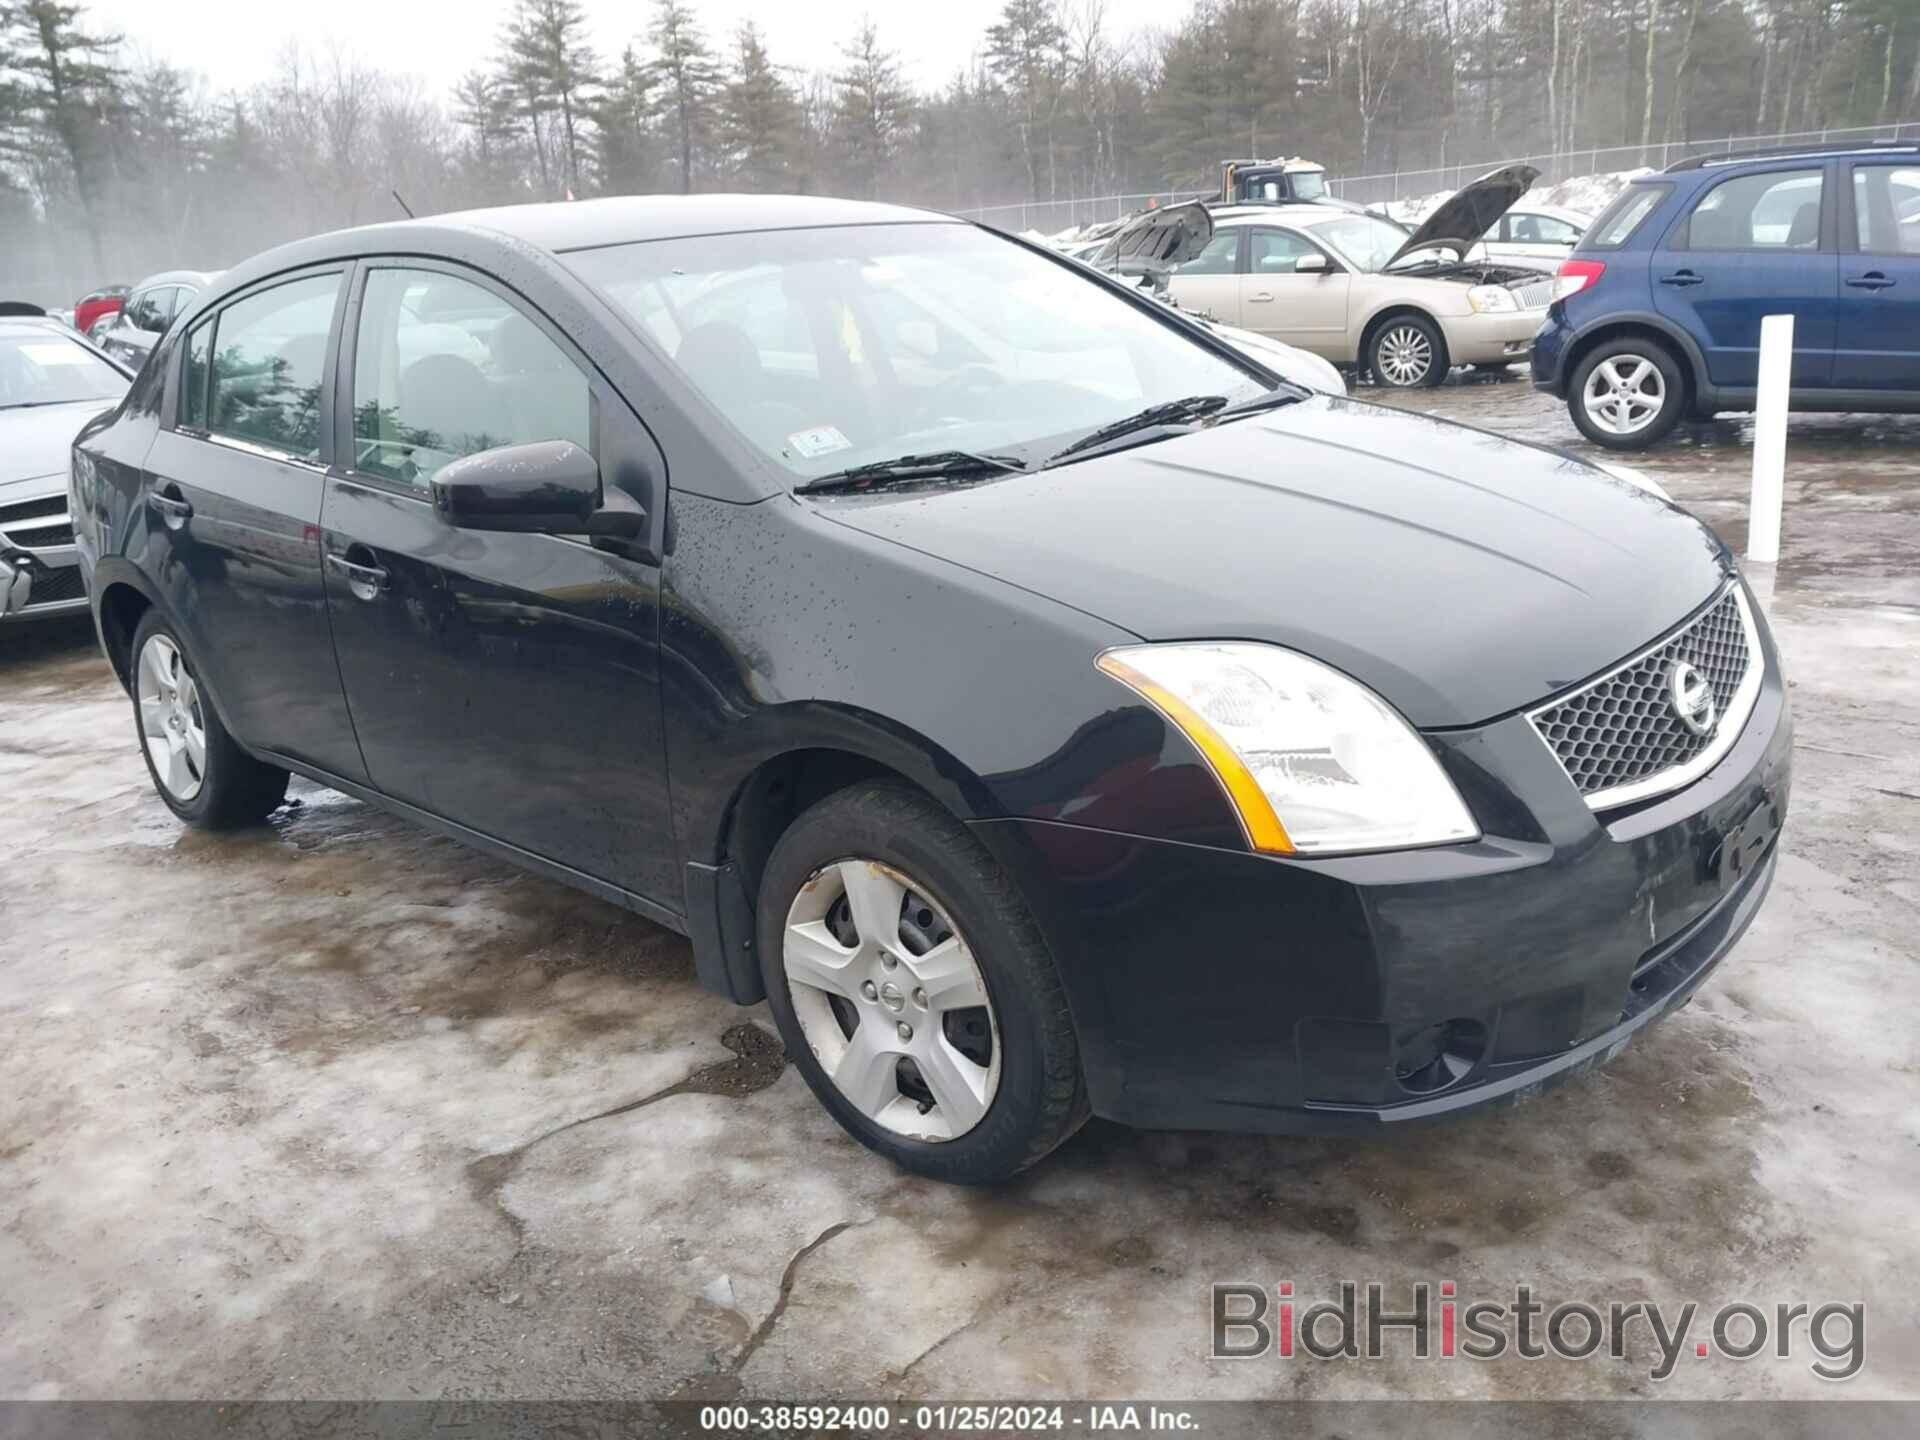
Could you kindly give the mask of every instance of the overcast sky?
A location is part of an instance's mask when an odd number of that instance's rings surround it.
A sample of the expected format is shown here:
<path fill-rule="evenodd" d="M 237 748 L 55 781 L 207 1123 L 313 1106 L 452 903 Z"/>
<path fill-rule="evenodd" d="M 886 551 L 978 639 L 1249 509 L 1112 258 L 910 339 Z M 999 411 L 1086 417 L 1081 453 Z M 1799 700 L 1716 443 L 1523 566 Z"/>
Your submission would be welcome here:
<path fill-rule="evenodd" d="M 215 92 L 248 88 L 267 73 L 280 49 L 292 38 L 317 51 L 335 40 L 350 53 L 385 70 L 417 75 L 436 91 L 445 92 L 464 72 L 486 61 L 509 5 L 503 0 L 315 0 L 285 5 L 252 0 L 83 0 L 98 29 L 121 32 L 135 51 L 202 73 Z M 941 85 L 964 65 L 1000 8 L 1000 0 L 694 0 L 693 7 L 710 39 L 721 45 L 745 18 L 759 22 L 776 62 L 807 69 L 834 69 L 840 46 L 865 14 L 873 15 L 885 44 L 899 53 L 905 75 L 920 89 Z M 645 0 L 583 0 L 601 58 L 614 57 L 628 41 L 643 36 L 653 9 Z M 1118 34 L 1168 27 L 1187 0 L 1105 0 L 1108 28 Z"/>

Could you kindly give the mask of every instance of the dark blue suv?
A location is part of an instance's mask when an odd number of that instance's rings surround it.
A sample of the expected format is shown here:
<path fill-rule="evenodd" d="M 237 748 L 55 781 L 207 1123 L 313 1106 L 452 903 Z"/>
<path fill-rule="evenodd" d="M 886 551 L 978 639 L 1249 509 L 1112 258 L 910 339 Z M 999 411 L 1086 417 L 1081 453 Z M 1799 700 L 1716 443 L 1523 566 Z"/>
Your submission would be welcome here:
<path fill-rule="evenodd" d="M 1795 316 L 1791 408 L 1833 411 L 1920 411 L 1920 143 L 1815 147 L 1686 160 L 1628 184 L 1559 271 L 1556 297 L 1534 342 L 1532 365 L 1535 387 L 1567 400 L 1574 421 L 1586 438 L 1611 449 L 1638 449 L 1664 438 L 1684 416 L 1753 409 L 1762 318 L 1773 313 Z"/>

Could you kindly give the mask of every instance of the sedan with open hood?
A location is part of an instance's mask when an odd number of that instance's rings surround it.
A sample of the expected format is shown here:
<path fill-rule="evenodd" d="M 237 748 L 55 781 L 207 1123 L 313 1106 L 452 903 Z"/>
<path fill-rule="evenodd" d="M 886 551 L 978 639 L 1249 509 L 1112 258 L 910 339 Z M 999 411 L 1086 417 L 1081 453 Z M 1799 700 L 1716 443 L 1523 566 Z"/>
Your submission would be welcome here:
<path fill-rule="evenodd" d="M 1511 165 L 1460 189 L 1411 233 L 1393 220 L 1316 205 L 1179 208 L 1208 214 L 1211 229 L 1196 244 L 1191 220 L 1177 252 L 1164 225 L 1143 249 L 1167 271 L 1166 289 L 1181 306 L 1358 368 L 1386 387 L 1403 388 L 1438 385 L 1456 365 L 1498 368 L 1526 359 L 1552 296 L 1553 279 L 1536 268 L 1485 258 L 1480 240 L 1538 175 L 1532 167 Z"/>
<path fill-rule="evenodd" d="M 71 511 L 101 642 L 130 697 L 129 728 L 162 803 L 192 826 L 257 823 L 298 774 L 636 911 L 689 937 L 691 979 L 744 1006 L 764 1001 L 804 1079 L 847 1133 L 914 1173 L 960 1182 L 999 1180 L 1039 1160 L 1095 1113 L 1134 1125 L 1374 1133 L 1526 1092 L 1611 1055 L 1699 987 L 1754 917 L 1772 877 L 1790 770 L 1786 690 L 1764 617 L 1716 536 L 1656 494 L 1549 451 L 1291 385 L 1169 305 L 1036 246 L 920 210 L 796 197 L 697 196 L 523 206 L 343 231 L 258 256 L 191 300 L 116 411 L 85 429 L 73 454 Z"/>

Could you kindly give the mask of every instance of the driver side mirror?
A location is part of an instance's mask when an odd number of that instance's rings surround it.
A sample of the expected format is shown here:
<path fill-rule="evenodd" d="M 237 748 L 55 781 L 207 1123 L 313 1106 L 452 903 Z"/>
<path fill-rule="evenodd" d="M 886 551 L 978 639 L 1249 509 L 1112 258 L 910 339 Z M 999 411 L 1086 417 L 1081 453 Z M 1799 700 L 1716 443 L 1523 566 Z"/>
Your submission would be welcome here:
<path fill-rule="evenodd" d="M 499 447 L 466 456 L 447 464 L 432 479 L 434 507 L 449 524 L 462 529 L 499 532 L 584 534 L 600 504 L 602 489 L 598 464 L 591 454 L 569 441 L 545 441 Z"/>
<path fill-rule="evenodd" d="M 1328 257 L 1320 252 L 1299 256 L 1295 263 L 1294 270 L 1296 274 L 1324 274 L 1329 272 L 1330 268 Z"/>

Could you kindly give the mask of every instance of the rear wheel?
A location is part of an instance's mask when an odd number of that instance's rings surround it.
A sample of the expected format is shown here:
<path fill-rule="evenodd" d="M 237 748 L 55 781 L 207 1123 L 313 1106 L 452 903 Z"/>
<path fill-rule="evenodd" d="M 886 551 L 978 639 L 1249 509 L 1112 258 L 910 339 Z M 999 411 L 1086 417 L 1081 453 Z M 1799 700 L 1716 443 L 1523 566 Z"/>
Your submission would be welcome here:
<path fill-rule="evenodd" d="M 1006 1179 L 1041 1158 L 1073 1133 L 1088 1114 L 1074 1034 L 1059 980 L 1034 921 L 1006 874 L 952 816 L 904 785 L 871 784 L 836 792 L 805 813 L 783 835 L 768 860 L 759 895 L 758 938 L 768 1000 L 787 1047 L 819 1100 L 856 1139 L 912 1172 L 960 1184 Z"/>
<path fill-rule="evenodd" d="M 224 728 L 176 632 L 157 610 L 148 610 L 136 630 L 133 643 L 133 700 L 136 728 L 150 775 L 160 797 L 180 819 L 201 828 L 218 829 L 258 822 L 284 801 L 289 772 L 257 761 L 238 746 Z"/>
<path fill-rule="evenodd" d="M 1396 315 L 1381 323 L 1373 333 L 1367 348 L 1366 362 L 1377 383 L 1390 388 L 1417 388 L 1437 386 L 1446 378 L 1450 367 L 1444 338 L 1437 325 L 1421 316 Z"/>
<path fill-rule="evenodd" d="M 1685 377 L 1678 360 L 1665 346 L 1642 337 L 1628 337 L 1600 344 L 1577 365 L 1567 396 L 1572 419 L 1583 435 L 1596 444 L 1615 450 L 1641 449 L 1657 442 L 1673 430 L 1688 409 Z"/>

